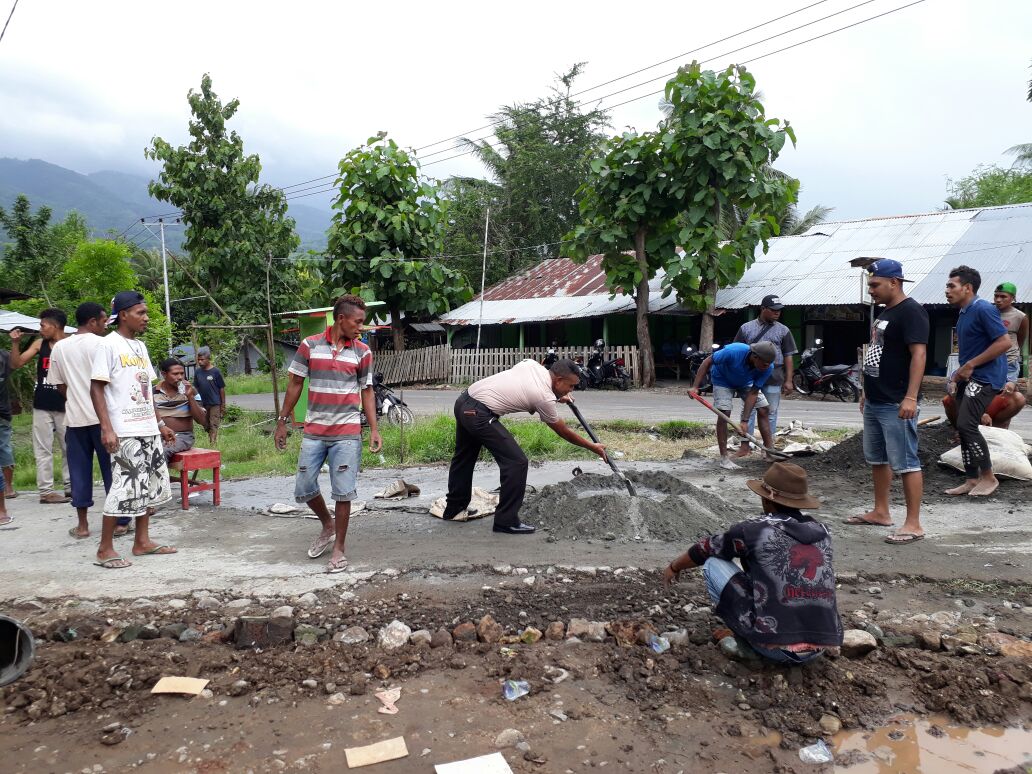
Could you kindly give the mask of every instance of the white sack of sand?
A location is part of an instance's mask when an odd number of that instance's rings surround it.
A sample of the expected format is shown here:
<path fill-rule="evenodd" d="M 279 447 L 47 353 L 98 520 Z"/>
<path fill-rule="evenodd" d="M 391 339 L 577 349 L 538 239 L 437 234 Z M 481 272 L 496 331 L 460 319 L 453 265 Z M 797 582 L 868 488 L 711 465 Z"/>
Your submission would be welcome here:
<path fill-rule="evenodd" d="M 1029 454 L 1032 450 L 1017 433 L 1010 430 L 988 426 L 980 426 L 980 431 L 988 444 L 994 475 L 1020 480 L 1032 480 L 1032 464 L 1029 460 Z M 964 471 L 961 448 L 957 446 L 941 455 L 939 459 L 940 463 L 960 471 Z"/>

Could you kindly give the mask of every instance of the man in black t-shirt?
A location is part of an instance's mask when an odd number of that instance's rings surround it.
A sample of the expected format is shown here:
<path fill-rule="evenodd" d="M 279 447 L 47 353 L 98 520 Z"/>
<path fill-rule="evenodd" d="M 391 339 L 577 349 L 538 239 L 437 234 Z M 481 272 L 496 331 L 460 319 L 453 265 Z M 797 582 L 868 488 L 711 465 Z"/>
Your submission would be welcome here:
<path fill-rule="evenodd" d="M 65 337 L 66 315 L 61 309 L 52 308 L 43 310 L 40 314 L 40 336 L 21 355 L 22 362 L 37 355 L 37 374 L 33 400 L 33 416 L 32 437 L 37 470 L 37 485 L 41 503 L 54 504 L 70 502 L 70 480 L 65 450 L 65 399 L 54 385 L 46 383 L 51 351 L 54 344 Z M 56 435 L 62 451 L 63 494 L 55 489 L 53 448 Z M 19 337 L 12 335 L 12 341 L 17 341 Z"/>
<path fill-rule="evenodd" d="M 863 389 L 860 405 L 864 420 L 863 441 L 865 459 L 872 468 L 874 487 L 874 509 L 864 514 L 851 517 L 845 523 L 857 525 L 893 526 L 888 503 L 893 472 L 901 476 L 906 503 L 906 518 L 901 528 L 884 538 L 890 544 L 912 543 L 925 537 L 920 521 L 920 507 L 923 490 L 923 477 L 918 452 L 917 419 L 919 412 L 919 394 L 925 367 L 929 334 L 929 318 L 923 307 L 903 292 L 903 270 L 900 262 L 882 258 L 869 267 L 868 290 L 875 303 L 886 307 L 873 323 L 871 339 L 863 364 Z"/>

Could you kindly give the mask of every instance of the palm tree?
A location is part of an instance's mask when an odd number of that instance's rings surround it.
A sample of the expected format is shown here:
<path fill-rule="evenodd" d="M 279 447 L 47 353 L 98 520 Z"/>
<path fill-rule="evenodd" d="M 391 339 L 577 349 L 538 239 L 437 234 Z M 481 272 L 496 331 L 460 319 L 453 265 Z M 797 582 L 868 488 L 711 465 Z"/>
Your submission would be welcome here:
<path fill-rule="evenodd" d="M 155 249 L 148 249 L 136 248 L 130 258 L 130 263 L 138 278 L 141 287 L 150 291 L 155 291 L 163 286 L 163 268 L 160 253 Z"/>

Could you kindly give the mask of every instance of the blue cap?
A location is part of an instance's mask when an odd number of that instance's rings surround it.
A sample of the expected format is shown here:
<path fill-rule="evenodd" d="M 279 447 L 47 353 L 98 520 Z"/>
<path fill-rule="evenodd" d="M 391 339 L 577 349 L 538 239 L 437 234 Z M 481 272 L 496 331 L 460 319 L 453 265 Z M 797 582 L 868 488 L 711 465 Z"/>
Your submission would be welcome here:
<path fill-rule="evenodd" d="M 880 259 L 869 265 L 867 271 L 871 276 L 894 279 L 898 279 L 904 282 L 910 282 L 904 278 L 902 263 L 898 261 L 890 259 Z"/>

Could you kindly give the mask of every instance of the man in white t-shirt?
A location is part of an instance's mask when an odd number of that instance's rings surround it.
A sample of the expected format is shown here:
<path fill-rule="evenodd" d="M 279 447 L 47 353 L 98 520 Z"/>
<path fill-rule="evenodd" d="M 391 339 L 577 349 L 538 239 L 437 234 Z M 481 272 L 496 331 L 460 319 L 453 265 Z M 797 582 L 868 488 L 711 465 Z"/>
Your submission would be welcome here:
<path fill-rule="evenodd" d="M 55 386 L 65 400 L 65 443 L 73 507 L 77 513 L 79 523 L 68 531 L 76 539 L 89 538 L 88 509 L 93 506 L 93 459 L 96 454 L 106 493 L 111 488 L 111 457 L 101 442 L 101 428 L 91 400 L 91 378 L 93 357 L 101 343 L 108 316 L 102 305 L 87 301 L 77 308 L 75 314 L 78 329 L 76 334 L 62 339 L 55 344 L 51 352 L 47 383 Z M 123 531 L 128 528 L 129 518 L 118 524 Z"/>
<path fill-rule="evenodd" d="M 175 547 L 154 543 L 149 536 L 149 519 L 156 507 L 172 499 L 162 440 L 173 444 L 176 435 L 157 417 L 153 397 L 153 384 L 157 379 L 145 344 L 137 338 L 146 330 L 149 320 L 145 298 L 137 291 L 122 291 L 112 300 L 112 315 L 108 322 L 117 324 L 116 330 L 104 338 L 94 354 L 91 375 L 91 398 L 101 429 L 101 439 L 104 446 L 113 456 L 113 480 L 105 502 L 101 537 L 96 564 L 107 569 L 121 569 L 132 565 L 119 555 L 112 544 L 117 517 L 125 516 L 137 519 L 133 551 L 134 556 L 176 554 Z"/>
<path fill-rule="evenodd" d="M 481 449 L 486 447 L 499 466 L 501 482 L 500 500 L 494 515 L 493 531 L 510 534 L 532 534 L 536 528 L 520 522 L 519 511 L 523 503 L 529 462 L 512 435 L 498 420 L 502 415 L 520 412 L 535 414 L 558 435 L 573 444 L 590 450 L 605 459 L 605 447 L 575 433 L 559 418 L 556 402 L 570 402 L 569 394 L 580 381 L 575 366 L 570 359 L 558 359 L 548 370 L 536 361 L 527 359 L 509 369 L 476 382 L 456 400 L 454 411 L 456 420 L 456 447 L 450 468 L 444 519 L 453 519 L 467 507 L 471 499 L 474 467 Z"/>

